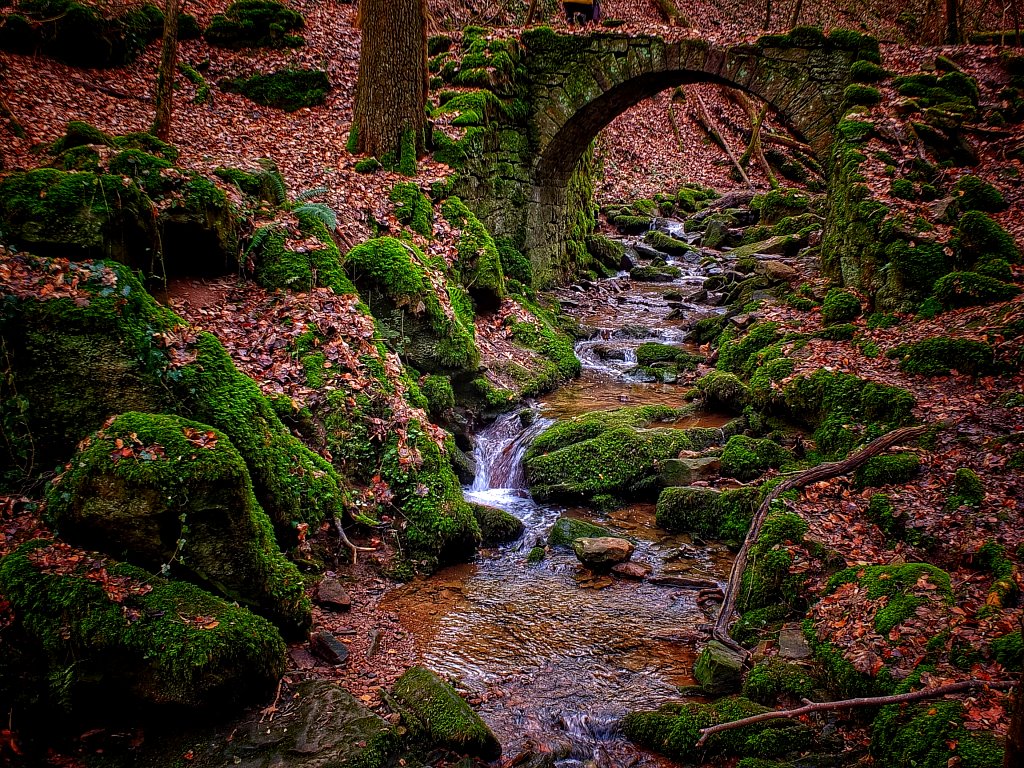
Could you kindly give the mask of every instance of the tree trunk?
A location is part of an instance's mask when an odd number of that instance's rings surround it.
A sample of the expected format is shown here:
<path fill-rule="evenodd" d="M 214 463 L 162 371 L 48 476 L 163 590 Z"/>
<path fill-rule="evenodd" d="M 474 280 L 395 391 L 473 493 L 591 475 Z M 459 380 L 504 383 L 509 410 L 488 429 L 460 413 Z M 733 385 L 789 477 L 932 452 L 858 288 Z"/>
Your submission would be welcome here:
<path fill-rule="evenodd" d="M 803 0 L 796 0 L 789 21 L 789 27 L 794 28 L 798 25 L 799 19 L 802 12 Z"/>
<path fill-rule="evenodd" d="M 956 44 L 960 42 L 959 21 L 959 0 L 946 0 L 946 38 L 945 42 L 948 44 Z"/>
<path fill-rule="evenodd" d="M 402 171 L 415 173 L 415 159 L 424 149 L 425 108 L 428 82 L 426 35 L 426 0 L 360 0 L 359 23 L 362 35 L 352 130 L 349 149 L 382 158 L 390 154 Z"/>
<path fill-rule="evenodd" d="M 772 0 L 766 0 L 765 7 L 765 14 L 762 25 L 762 30 L 769 30 L 771 21 L 772 11 Z"/>
<path fill-rule="evenodd" d="M 533 24 L 536 11 L 537 7 L 537 0 L 530 0 L 528 8 L 528 11 L 525 23 L 525 26 L 529 26 Z"/>
<path fill-rule="evenodd" d="M 169 138 L 173 100 L 173 87 L 177 61 L 178 29 L 178 20 L 184 5 L 184 0 L 166 0 L 164 11 L 164 24 L 160 65 L 158 71 L 156 94 L 156 112 L 152 130 L 153 134 L 166 142 Z"/>

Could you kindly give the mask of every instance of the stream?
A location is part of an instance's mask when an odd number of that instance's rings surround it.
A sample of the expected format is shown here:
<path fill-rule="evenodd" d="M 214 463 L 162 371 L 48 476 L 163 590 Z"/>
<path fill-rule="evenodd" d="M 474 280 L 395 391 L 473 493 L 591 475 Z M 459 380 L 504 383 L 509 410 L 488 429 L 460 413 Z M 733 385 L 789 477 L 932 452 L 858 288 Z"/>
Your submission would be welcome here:
<path fill-rule="evenodd" d="M 700 287 L 706 274 L 696 263 L 669 259 L 684 275 L 670 283 L 633 283 L 622 275 L 603 282 L 612 286 L 607 303 L 572 312 L 580 323 L 594 329 L 594 337 L 576 345 L 584 375 L 523 409 L 503 415 L 476 436 L 477 477 L 464 491 L 467 500 L 503 508 L 525 523 L 525 533 L 514 543 L 480 553 L 473 562 L 446 568 L 428 579 L 415 581 L 389 592 L 382 607 L 395 612 L 406 630 L 414 636 L 420 663 L 460 681 L 469 699 L 502 742 L 506 759 L 525 753 L 537 754 L 525 766 L 662 766 L 671 764 L 628 743 L 617 729 L 617 722 L 629 711 L 653 708 L 678 697 L 678 687 L 694 683 L 691 673 L 701 631 L 711 618 L 696 604 L 697 591 L 592 575 L 570 552 L 552 550 L 540 564 L 527 565 L 527 554 L 538 541 L 542 543 L 556 519 L 566 514 L 601 524 L 637 543 L 633 560 L 653 566 L 652 578 L 674 574 L 709 578 L 725 584 L 732 557 L 722 546 L 697 545 L 686 535 L 669 535 L 654 526 L 654 504 L 636 503 L 605 515 L 589 509 L 535 503 L 527 490 L 521 459 L 533 438 L 558 419 L 626 405 L 662 404 L 680 407 L 684 386 L 636 381 L 628 372 L 636 363 L 636 347 L 647 340 L 680 345 L 685 335 L 662 294 L 671 289 L 687 295 Z M 681 420 L 676 427 L 721 426 L 725 419 L 711 415 Z"/>

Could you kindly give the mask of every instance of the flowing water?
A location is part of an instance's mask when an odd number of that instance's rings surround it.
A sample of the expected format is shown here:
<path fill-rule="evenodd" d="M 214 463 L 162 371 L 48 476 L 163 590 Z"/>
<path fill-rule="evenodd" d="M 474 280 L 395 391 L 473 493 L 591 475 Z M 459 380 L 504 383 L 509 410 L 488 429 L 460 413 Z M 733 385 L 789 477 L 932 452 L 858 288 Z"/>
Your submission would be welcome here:
<path fill-rule="evenodd" d="M 680 573 L 725 582 L 731 559 L 724 549 L 694 544 L 688 537 L 669 535 L 655 528 L 653 504 L 634 504 L 604 516 L 594 511 L 536 503 L 527 492 L 521 459 L 533 438 L 557 419 L 606 408 L 653 403 L 681 406 L 682 387 L 637 383 L 627 373 L 635 364 L 635 347 L 647 340 L 678 343 L 684 334 L 665 319 L 669 311 L 661 294 L 669 288 L 690 289 L 703 278 L 694 264 L 679 264 L 687 273 L 676 284 L 642 285 L 618 295 L 604 308 L 579 316 L 580 321 L 598 329 L 596 340 L 581 342 L 577 350 L 585 375 L 523 411 L 504 415 L 476 436 L 477 478 L 464 492 L 468 500 L 503 508 L 524 522 L 526 532 L 516 543 L 481 553 L 474 562 L 455 566 L 391 591 L 384 601 L 415 637 L 421 662 L 437 672 L 459 678 L 480 713 L 504 744 L 506 758 L 525 752 L 549 753 L 559 766 L 656 766 L 668 763 L 633 746 L 619 734 L 617 723 L 628 711 L 653 708 L 678 696 L 678 686 L 692 684 L 691 672 L 701 627 L 711 619 L 697 603 L 695 591 L 591 575 L 570 552 L 552 551 L 540 564 L 528 565 L 525 556 L 561 515 L 568 514 L 603 524 L 637 543 L 633 561 L 652 565 L 654 577 Z M 677 426 L 721 426 L 722 418 L 682 420 Z M 601 344 L 616 344 L 624 353 L 611 358 L 594 350 Z"/>

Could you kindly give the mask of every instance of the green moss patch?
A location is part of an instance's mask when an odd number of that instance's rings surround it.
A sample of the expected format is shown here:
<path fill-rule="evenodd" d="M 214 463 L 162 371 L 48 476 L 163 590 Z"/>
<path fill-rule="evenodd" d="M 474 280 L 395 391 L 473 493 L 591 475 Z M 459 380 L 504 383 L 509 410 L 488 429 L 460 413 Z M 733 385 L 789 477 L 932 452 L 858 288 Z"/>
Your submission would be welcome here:
<path fill-rule="evenodd" d="M 966 768 L 1002 768 L 1004 756 L 1002 739 L 994 734 L 965 729 L 963 703 L 956 701 L 939 701 L 907 706 L 890 705 L 883 708 L 874 720 L 872 727 L 871 754 L 880 762 L 891 765 L 913 765 L 922 768 L 944 768 L 950 765 L 957 765 Z"/>
<path fill-rule="evenodd" d="M 934 294 L 944 309 L 990 304 L 1008 300 L 1020 294 L 1020 288 L 996 278 L 973 272 L 952 272 L 940 278 L 934 285 Z"/>
<path fill-rule="evenodd" d="M 750 549 L 749 561 L 742 577 L 740 597 L 737 604 L 741 613 L 783 603 L 791 608 L 801 605 L 803 576 L 789 573 L 794 558 L 786 544 L 800 545 L 808 528 L 807 523 L 797 515 L 773 509 L 766 518 L 757 540 Z"/>
<path fill-rule="evenodd" d="M 770 439 L 758 439 L 735 434 L 727 442 L 721 456 L 721 471 L 723 475 L 745 481 L 752 480 L 772 468 L 777 469 L 793 460 L 791 453 Z"/>
<path fill-rule="evenodd" d="M 764 704 L 771 704 L 782 694 L 797 699 L 809 698 L 817 683 L 810 670 L 804 666 L 784 661 L 778 658 L 770 658 L 760 662 L 749 671 L 743 685 L 743 695 L 754 701 Z"/>
<path fill-rule="evenodd" d="M 395 184 L 390 194 L 390 199 L 396 203 L 395 215 L 398 220 L 423 237 L 429 238 L 433 236 L 433 206 L 430 201 L 415 184 L 407 182 Z"/>
<path fill-rule="evenodd" d="M 876 631 L 885 636 L 896 626 L 912 616 L 918 607 L 927 603 L 928 599 L 916 592 L 923 582 L 930 586 L 924 588 L 934 590 L 930 594 L 947 603 L 952 603 L 952 591 L 948 574 L 935 566 L 917 563 L 894 566 L 872 566 L 848 568 L 832 576 L 826 585 L 826 595 L 846 583 L 856 583 L 869 600 L 887 599 L 875 615 L 874 623 Z"/>
<path fill-rule="evenodd" d="M 225 91 L 242 95 L 258 104 L 292 112 L 302 108 L 320 105 L 325 102 L 330 85 L 326 72 L 320 70 L 302 69 L 284 69 L 270 74 L 260 74 L 245 78 L 238 78 L 220 81 L 219 86 Z"/>
<path fill-rule="evenodd" d="M 497 245 L 486 228 L 458 197 L 449 197 L 442 205 L 442 213 L 453 227 L 461 229 L 457 248 L 458 256 L 456 267 L 462 283 L 481 308 L 490 311 L 498 308 L 505 296 L 505 284 L 502 265 Z"/>
<path fill-rule="evenodd" d="M 880 456 L 875 456 L 867 460 L 856 472 L 855 481 L 858 487 L 880 487 L 886 485 L 902 484 L 907 482 L 918 473 L 920 466 L 920 459 L 916 454 L 908 453 L 899 453 Z"/>

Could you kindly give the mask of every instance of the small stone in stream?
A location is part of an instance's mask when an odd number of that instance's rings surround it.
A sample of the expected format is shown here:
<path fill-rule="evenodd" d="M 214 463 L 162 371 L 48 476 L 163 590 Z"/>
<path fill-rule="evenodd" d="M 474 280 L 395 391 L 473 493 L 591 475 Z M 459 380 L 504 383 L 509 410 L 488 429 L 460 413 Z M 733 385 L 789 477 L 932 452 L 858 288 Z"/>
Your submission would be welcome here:
<path fill-rule="evenodd" d="M 787 625 L 780 631 L 778 640 L 780 657 L 792 660 L 800 660 L 810 658 L 811 651 L 801 628 L 797 625 Z"/>
<path fill-rule="evenodd" d="M 651 578 L 649 583 L 659 586 L 665 586 L 690 589 L 715 589 L 719 588 L 718 583 L 712 580 L 699 578 L 666 575 Z"/>
<path fill-rule="evenodd" d="M 683 300 L 683 296 L 681 291 L 675 290 L 669 290 L 662 294 L 663 298 L 667 301 L 679 301 Z"/>
<path fill-rule="evenodd" d="M 610 570 L 615 564 L 628 561 L 632 556 L 635 548 L 632 543 L 624 539 L 607 536 L 609 537 L 577 538 L 572 543 L 573 551 L 582 564 L 594 572 L 604 572 Z"/>
<path fill-rule="evenodd" d="M 775 281 L 790 282 L 799 278 L 801 274 L 799 270 L 783 262 L 775 260 L 760 261 L 755 271 Z"/>
<path fill-rule="evenodd" d="M 708 694 L 723 695 L 739 690 L 742 680 L 744 660 L 740 654 L 713 639 L 700 653 L 694 666 L 694 677 Z"/>
<path fill-rule="evenodd" d="M 351 597 L 337 578 L 330 576 L 325 576 L 318 585 L 314 597 L 315 601 L 322 606 L 339 611 L 346 611 L 350 610 L 352 603 Z"/>
<path fill-rule="evenodd" d="M 687 295 L 684 299 L 685 302 L 693 304 L 698 304 L 706 302 L 708 298 L 708 291 L 702 288 Z"/>
<path fill-rule="evenodd" d="M 653 570 L 649 564 L 632 562 L 618 563 L 611 568 L 613 574 L 622 578 L 636 580 L 644 580 Z"/>
<path fill-rule="evenodd" d="M 331 664 L 338 665 L 345 663 L 349 655 L 349 651 L 346 645 L 338 640 L 334 635 L 327 631 L 318 631 L 311 634 L 310 639 L 310 648 L 317 657 Z"/>

